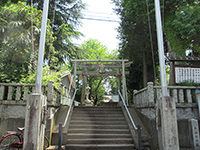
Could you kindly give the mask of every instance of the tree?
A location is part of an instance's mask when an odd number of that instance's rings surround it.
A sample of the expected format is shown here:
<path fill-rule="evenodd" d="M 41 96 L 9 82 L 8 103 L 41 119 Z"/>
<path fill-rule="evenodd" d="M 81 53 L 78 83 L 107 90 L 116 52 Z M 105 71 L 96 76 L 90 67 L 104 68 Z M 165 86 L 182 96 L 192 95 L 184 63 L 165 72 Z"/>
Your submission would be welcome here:
<path fill-rule="evenodd" d="M 83 35 L 78 31 L 78 27 L 81 23 L 80 22 L 81 17 L 82 19 L 81 9 L 82 11 L 85 7 L 81 0 L 60 0 L 58 1 L 54 0 L 50 0 L 50 4 L 48 17 L 51 21 L 51 28 L 53 32 L 53 37 L 55 37 L 55 40 L 53 41 L 52 42 L 55 49 L 53 52 L 54 56 L 54 60 L 52 60 L 48 58 L 52 55 L 52 51 L 47 49 L 47 50 L 44 57 L 48 60 L 48 65 L 51 66 L 51 69 L 58 70 L 61 65 L 65 62 L 66 58 L 69 60 L 71 58 L 76 58 L 77 56 L 78 47 L 72 43 L 72 39 L 74 38 L 78 38 Z M 33 6 L 38 8 L 40 10 L 44 9 L 43 8 L 43 0 L 33 0 Z M 27 0 L 27 4 L 31 5 L 31 0 Z"/>
<path fill-rule="evenodd" d="M 83 42 L 80 47 L 81 50 L 79 54 L 78 52 L 79 59 L 96 60 L 97 60 L 100 55 L 101 59 L 102 60 L 107 60 L 116 59 L 117 57 L 114 51 L 113 52 L 109 52 L 106 46 L 100 43 L 98 40 L 94 39 L 90 39 L 88 40 Z M 108 79 L 108 77 L 96 76 L 90 76 L 86 77 L 86 76 L 82 78 L 87 78 L 87 83 L 91 88 L 90 93 L 92 94 L 89 94 L 95 98 L 93 99 L 100 100 L 102 99 L 104 94 L 105 94 L 105 87 L 103 86 Z M 80 92 L 82 87 L 83 89 L 86 84 L 83 80 L 83 84 L 84 85 L 80 86 Z M 93 71 L 96 69 L 88 69 L 88 71 Z M 83 90 L 82 95 L 84 95 L 84 90 Z"/>
<path fill-rule="evenodd" d="M 31 56 L 34 55 L 34 59 L 37 59 L 36 52 L 39 46 L 39 40 L 41 21 L 42 16 L 42 12 L 37 10 L 35 7 L 33 10 L 34 14 L 33 18 L 33 27 L 34 35 L 31 34 L 31 8 L 24 3 L 20 2 L 16 4 L 10 4 L 12 5 L 2 7 L 0 11 L 0 42 L 1 40 L 0 47 L 0 71 L 1 73 L 0 78 L 0 82 L 19 82 L 22 75 L 27 76 L 29 71 L 29 67 L 32 62 Z M 46 45 L 50 47 L 51 43 L 49 43 L 51 34 L 49 23 L 48 22 L 47 31 L 47 36 Z M 35 49 L 32 49 L 32 37 L 34 40 L 34 44 Z"/>
<path fill-rule="evenodd" d="M 194 54 L 199 54 L 200 46 L 199 39 L 200 41 L 200 35 L 199 37 L 200 29 L 200 16 L 199 12 L 200 10 L 199 1 L 195 0 L 175 1 L 169 0 L 171 1 L 165 1 L 165 5 L 166 5 L 164 10 L 165 14 L 164 23 L 164 31 L 166 35 L 166 39 L 169 41 L 171 48 L 172 51 L 176 52 L 177 55 L 185 55 L 185 53 L 186 49 L 190 49 L 193 50 Z"/>
<path fill-rule="evenodd" d="M 132 90 L 144 87 L 150 81 L 155 81 L 156 75 L 157 70 L 156 70 L 158 63 L 156 38 L 155 25 L 155 20 L 154 15 L 150 14 L 148 16 L 146 1 L 134 0 L 124 0 L 120 1 L 116 0 L 113 0 L 116 6 L 115 11 L 119 15 L 121 20 L 120 25 L 118 29 L 119 34 L 118 37 L 120 41 L 119 48 L 120 58 L 127 59 L 133 62 L 130 69 L 131 70 L 127 80 L 128 80 L 127 85 L 129 93 L 132 94 Z M 153 10 L 152 3 L 154 1 L 150 1 L 148 7 L 150 13 Z M 150 34 L 152 38 L 152 43 L 150 38 Z M 149 16 L 150 20 L 147 20 Z M 151 34 L 149 33 L 151 28 Z M 143 76 L 140 75 L 143 74 Z"/>

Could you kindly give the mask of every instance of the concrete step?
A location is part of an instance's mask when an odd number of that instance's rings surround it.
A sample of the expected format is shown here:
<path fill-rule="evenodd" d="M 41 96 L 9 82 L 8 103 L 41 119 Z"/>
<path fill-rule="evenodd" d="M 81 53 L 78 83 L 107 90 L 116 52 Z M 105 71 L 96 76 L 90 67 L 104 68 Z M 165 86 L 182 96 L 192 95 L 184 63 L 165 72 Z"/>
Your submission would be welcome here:
<path fill-rule="evenodd" d="M 114 124 L 110 125 L 105 125 L 91 124 L 72 124 L 74 125 L 70 125 L 69 128 L 72 129 L 80 128 L 91 129 L 128 129 L 128 125 L 124 124 L 126 125 L 115 125 L 117 124 L 113 125 Z"/>
<path fill-rule="evenodd" d="M 66 133 L 62 135 L 62 144 L 68 144 L 67 141 L 69 139 L 83 139 L 81 140 L 88 139 L 92 139 L 93 137 L 94 141 L 96 139 L 104 139 L 102 138 L 109 139 L 109 138 L 112 139 L 110 138 L 115 139 L 128 139 L 132 138 L 130 134 L 107 134 L 103 133 L 105 134 L 99 133 L 95 134 L 85 133 L 70 133 L 66 134 Z M 52 140 L 51 145 L 57 145 L 58 143 L 58 133 L 53 133 L 52 136 Z"/>
<path fill-rule="evenodd" d="M 75 105 L 74 109 L 75 111 L 80 110 L 92 111 L 90 110 L 95 111 L 93 110 L 98 111 L 113 111 L 111 110 L 117 111 L 115 110 L 121 111 L 121 107 L 102 107 L 100 106 L 96 107 L 92 107 L 88 106 L 90 107 L 86 106 L 80 106 L 76 107 Z"/>
<path fill-rule="evenodd" d="M 48 150 L 58 150 L 58 146 L 56 145 L 52 145 L 47 148 L 45 149 Z M 62 145 L 61 149 L 62 147 L 62 150 L 65 150 L 65 145 Z"/>
<path fill-rule="evenodd" d="M 135 145 L 133 144 L 67 144 L 66 147 L 66 149 L 73 150 L 135 150 Z"/>
<path fill-rule="evenodd" d="M 92 129 L 82 128 L 78 128 L 76 129 L 70 129 L 69 128 L 68 133 L 83 133 L 98 134 L 98 133 L 105 134 L 126 134 L 130 133 L 129 129 Z"/>
<path fill-rule="evenodd" d="M 72 117 L 71 120 L 77 120 L 92 121 L 125 121 L 125 118 L 123 117 L 116 117 L 118 116 L 110 117 L 112 116 L 104 117 L 91 117 L 87 116 L 89 117 Z"/>
<path fill-rule="evenodd" d="M 80 138 L 76 139 L 67 139 L 66 143 L 69 144 L 133 144 L 133 142 L 132 138 L 94 138 L 96 139 L 92 138 L 89 138 L 85 139 L 87 138 L 83 139 Z"/>
<path fill-rule="evenodd" d="M 80 112 L 80 113 L 73 114 L 72 117 L 123 117 L 123 114 L 121 113 L 113 114 L 115 113 L 111 114 L 105 113 L 99 113 L 101 114 L 97 113 L 93 114 L 95 113 L 84 113 Z"/>
<path fill-rule="evenodd" d="M 82 139 L 87 138 L 131 138 L 131 134 L 106 134 L 108 133 L 104 134 L 95 134 L 81 133 L 68 133 L 67 136 L 67 138 L 71 139 L 72 138 L 76 139 L 77 138 L 84 138 Z"/>
<path fill-rule="evenodd" d="M 108 113 L 113 112 L 117 113 L 121 113 L 121 110 L 119 109 L 77 109 L 73 108 L 75 109 L 75 113 L 78 112 L 85 112 L 94 113 L 101 112 L 104 113 L 102 112 Z"/>
<path fill-rule="evenodd" d="M 104 121 L 100 120 L 101 121 L 97 120 L 71 120 L 70 123 L 70 125 L 79 124 L 92 124 L 96 125 L 94 124 L 101 125 L 117 125 L 115 124 L 120 125 L 122 125 L 127 124 L 125 120 L 121 120 L 115 121 L 111 120 L 113 121 L 108 120 Z"/>
<path fill-rule="evenodd" d="M 74 107 L 69 127 L 68 129 L 63 128 L 63 137 L 62 144 L 67 144 L 65 149 L 70 150 L 134 150 L 135 148 L 132 137 L 130 133 L 129 128 L 123 113 L 120 107 Z M 53 133 L 52 138 L 52 145 L 57 145 L 58 141 L 58 133 Z"/>

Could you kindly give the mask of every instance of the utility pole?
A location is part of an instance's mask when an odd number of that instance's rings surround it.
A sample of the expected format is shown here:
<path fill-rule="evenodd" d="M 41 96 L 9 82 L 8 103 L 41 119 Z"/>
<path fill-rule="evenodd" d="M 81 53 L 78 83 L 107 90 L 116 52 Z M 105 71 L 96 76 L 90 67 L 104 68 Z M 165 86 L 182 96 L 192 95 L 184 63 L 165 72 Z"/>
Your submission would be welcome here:
<path fill-rule="evenodd" d="M 158 110 L 160 118 L 160 126 L 158 126 L 158 137 L 162 139 L 160 140 L 159 144 L 160 150 L 179 150 L 178 127 L 177 129 L 176 106 L 175 101 L 170 97 L 167 91 L 166 71 L 165 68 L 164 50 L 163 37 L 163 33 L 161 19 L 160 5 L 160 1 L 158 0 L 154 0 L 155 2 L 156 21 L 157 31 L 157 36 L 159 52 L 160 73 L 161 83 L 162 92 L 162 96 L 158 103 Z"/>
<path fill-rule="evenodd" d="M 33 94 L 30 95 L 28 101 L 27 99 L 26 111 L 25 126 L 24 139 L 23 146 L 23 150 L 42 150 L 43 148 L 44 131 L 45 127 L 45 118 L 46 100 L 41 91 L 42 76 L 42 72 L 44 56 L 44 51 L 46 35 L 47 16 L 48 14 L 49 0 L 44 0 L 43 11 L 42 21 L 40 39 L 39 47 L 38 62 L 36 80 L 36 88 Z"/>

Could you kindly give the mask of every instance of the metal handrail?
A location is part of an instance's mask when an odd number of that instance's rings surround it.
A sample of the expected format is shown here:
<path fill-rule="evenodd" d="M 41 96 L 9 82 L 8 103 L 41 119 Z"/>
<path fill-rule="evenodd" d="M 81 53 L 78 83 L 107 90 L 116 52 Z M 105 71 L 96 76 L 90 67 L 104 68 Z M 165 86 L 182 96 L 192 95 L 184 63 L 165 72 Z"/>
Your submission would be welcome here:
<path fill-rule="evenodd" d="M 121 94 L 120 90 L 119 89 L 118 92 L 122 100 L 124 106 L 129 117 L 129 119 L 130 119 L 133 126 L 135 130 L 139 130 L 138 129 L 135 124 L 133 120 L 127 107 L 125 103 L 125 101 Z"/>
<path fill-rule="evenodd" d="M 69 115 L 71 111 L 72 107 L 75 97 L 77 90 L 78 89 L 75 89 L 72 99 L 69 110 L 65 119 L 65 121 L 62 127 L 66 127 L 65 126 L 69 117 Z"/>
<path fill-rule="evenodd" d="M 66 125 L 69 118 L 69 117 L 72 107 L 75 97 L 77 90 L 78 89 L 74 88 L 74 92 L 72 98 L 70 106 L 68 111 L 63 125 L 61 124 L 59 124 L 59 129 L 58 144 L 58 150 L 62 150 L 62 127 L 63 129 Z M 69 91 L 69 92 L 70 93 L 72 85 L 73 78 L 72 76 L 72 81 L 70 82 Z M 68 93 L 68 97 L 67 97 L 68 99 L 69 95 Z"/>
<path fill-rule="evenodd" d="M 141 127 L 139 126 L 137 127 L 134 122 L 127 107 L 125 103 L 125 101 L 119 89 L 118 92 L 121 98 L 126 111 L 132 124 L 134 128 L 138 133 L 138 150 L 142 150 L 141 133 Z"/>

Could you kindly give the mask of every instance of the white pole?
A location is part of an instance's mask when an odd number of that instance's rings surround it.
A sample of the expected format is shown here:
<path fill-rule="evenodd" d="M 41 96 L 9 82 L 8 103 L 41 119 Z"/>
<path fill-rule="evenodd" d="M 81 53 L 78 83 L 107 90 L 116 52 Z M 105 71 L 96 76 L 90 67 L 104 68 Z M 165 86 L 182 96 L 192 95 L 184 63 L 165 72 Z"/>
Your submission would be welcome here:
<path fill-rule="evenodd" d="M 46 31 L 47 20 L 48 10 L 49 4 L 49 0 L 44 0 L 43 11 L 42 21 L 41 30 L 40 38 L 39 47 L 38 62 L 37 70 L 36 81 L 36 86 L 35 93 L 41 93 L 41 89 L 42 75 L 43 62 L 44 58 L 44 49 L 45 45 Z"/>
<path fill-rule="evenodd" d="M 164 50 L 163 37 L 163 33 L 161 19 L 160 4 L 159 0 L 155 0 L 155 6 L 156 18 L 157 34 L 158 45 L 159 53 L 160 70 L 161 88 L 162 86 L 162 94 L 163 98 L 165 96 L 169 96 L 167 90 L 166 72 L 165 67 Z"/>

